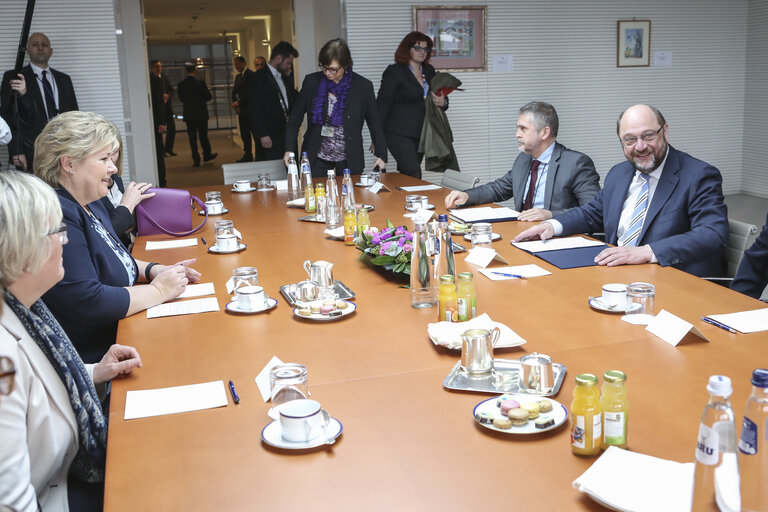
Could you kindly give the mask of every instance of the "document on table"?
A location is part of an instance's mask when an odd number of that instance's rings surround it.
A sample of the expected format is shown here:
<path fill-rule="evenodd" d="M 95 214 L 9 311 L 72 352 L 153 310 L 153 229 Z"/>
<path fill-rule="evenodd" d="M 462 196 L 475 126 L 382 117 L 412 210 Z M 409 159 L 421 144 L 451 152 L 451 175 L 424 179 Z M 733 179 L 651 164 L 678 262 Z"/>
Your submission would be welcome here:
<path fill-rule="evenodd" d="M 478 271 L 493 281 L 516 279 L 520 279 L 512 276 L 518 275 L 524 278 L 529 278 L 550 275 L 552 273 L 534 264 L 527 264 L 529 265 L 524 265 L 492 268 L 490 269 L 479 269 Z M 507 274 L 506 276 L 501 274 Z"/>
<path fill-rule="evenodd" d="M 153 318 L 201 313 L 216 311 L 220 310 L 218 302 L 215 297 L 198 299 L 161 304 L 147 309 L 147 318 Z"/>
<path fill-rule="evenodd" d="M 205 383 L 147 390 L 127 391 L 126 396 L 124 414 L 125 420 L 215 408 L 227 406 L 228 402 L 223 380 Z"/>
<path fill-rule="evenodd" d="M 147 241 L 145 249 L 148 250 L 155 250 L 188 247 L 196 246 L 198 244 L 198 240 L 195 236 L 195 238 L 179 239 L 175 240 L 163 241 Z"/>
<path fill-rule="evenodd" d="M 177 299 L 197 297 L 216 294 L 215 293 L 214 283 L 200 283 L 194 284 L 187 285 L 185 291 L 177 297 Z"/>
<path fill-rule="evenodd" d="M 522 242 L 512 243 L 512 245 L 520 249 L 528 252 L 535 253 L 556 250 L 568 249 L 586 247 L 593 247 L 605 245 L 605 243 L 597 240 L 591 240 L 581 236 L 576 237 L 558 238 L 549 239 L 544 241 L 537 240 Z"/>
<path fill-rule="evenodd" d="M 706 317 L 745 334 L 764 331 L 768 330 L 768 307 L 762 309 L 752 310 L 728 314 L 708 315 Z"/>
<path fill-rule="evenodd" d="M 517 220 L 520 213 L 507 207 L 476 207 L 478 208 L 455 209 L 449 210 L 451 216 L 465 223 L 484 222 L 496 222 Z"/>
<path fill-rule="evenodd" d="M 431 185 L 411 186 L 399 187 L 400 190 L 408 192 L 416 192 L 434 190 L 438 190 L 442 188 L 441 186 L 432 184 Z"/>

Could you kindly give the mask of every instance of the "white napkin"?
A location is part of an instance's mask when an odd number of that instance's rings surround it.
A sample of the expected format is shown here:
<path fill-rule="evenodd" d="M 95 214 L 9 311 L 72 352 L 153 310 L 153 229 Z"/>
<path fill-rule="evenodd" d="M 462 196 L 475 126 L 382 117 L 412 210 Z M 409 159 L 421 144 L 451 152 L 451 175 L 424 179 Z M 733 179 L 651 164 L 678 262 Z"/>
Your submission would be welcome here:
<path fill-rule="evenodd" d="M 286 205 L 290 207 L 304 207 L 305 203 L 305 199 L 306 198 L 303 197 L 288 201 L 287 200 Z"/>
<path fill-rule="evenodd" d="M 343 240 L 345 236 L 344 227 L 345 226 L 341 226 L 333 229 L 326 229 L 325 228 L 324 233 L 328 234 L 331 238 Z"/>
<path fill-rule="evenodd" d="M 688 512 L 691 507 L 691 499 L 693 480 L 693 463 L 679 463 L 625 450 L 611 446 L 579 477 L 572 484 L 575 489 L 584 493 L 597 502 L 611 509 L 628 512 Z"/>
<path fill-rule="evenodd" d="M 526 343 L 526 341 L 504 324 L 493 321 L 486 313 L 475 318 L 464 322 L 449 322 L 445 321 L 428 324 L 428 334 L 435 345 L 445 346 L 450 349 L 460 349 L 462 345 L 461 334 L 470 329 L 486 329 L 490 331 L 495 327 L 498 327 L 500 331 L 500 336 L 495 348 L 505 348 L 518 346 Z"/>

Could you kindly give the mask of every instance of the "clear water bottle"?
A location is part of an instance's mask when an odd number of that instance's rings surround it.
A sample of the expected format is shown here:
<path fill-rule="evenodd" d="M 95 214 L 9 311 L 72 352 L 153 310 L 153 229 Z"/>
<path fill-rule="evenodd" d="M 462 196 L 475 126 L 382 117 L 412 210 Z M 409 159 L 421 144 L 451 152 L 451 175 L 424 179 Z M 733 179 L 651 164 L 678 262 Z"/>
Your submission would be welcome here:
<path fill-rule="evenodd" d="M 410 284 L 411 306 L 415 308 L 431 308 L 437 303 L 437 287 L 433 272 L 431 257 L 427 249 L 428 234 L 424 223 L 417 220 L 415 224 L 415 229 L 413 233 L 412 246 L 412 252 L 410 274 Z"/>
<path fill-rule="evenodd" d="M 288 184 L 288 188 L 290 199 L 298 199 L 300 195 L 301 186 L 295 154 L 289 151 L 289 161 L 287 174 Z"/>
<path fill-rule="evenodd" d="M 343 174 L 341 196 L 342 194 L 342 205 L 345 210 L 350 208 L 352 209 L 356 209 L 356 205 L 353 182 L 352 182 L 350 169 L 344 169 Z"/>
<path fill-rule="evenodd" d="M 304 187 L 301 192 L 306 195 L 307 177 L 309 175 L 309 182 L 311 187 L 311 170 L 308 156 L 307 152 L 302 152 L 301 157 L 300 165 L 302 178 L 304 181 Z"/>
<path fill-rule="evenodd" d="M 342 220 L 339 196 L 335 173 L 335 170 L 331 169 L 327 171 L 326 194 L 326 228 L 330 229 L 334 229 L 339 227 L 343 224 Z"/>
<path fill-rule="evenodd" d="M 696 446 L 692 506 L 692 511 L 712 511 L 716 504 L 722 512 L 740 511 L 739 472 L 736 452 L 737 440 L 733 411 L 729 399 L 732 392 L 731 380 L 727 377 L 719 375 L 710 376 L 707 390 L 710 395 L 708 403 L 703 412 Z"/>
<path fill-rule="evenodd" d="M 763 512 L 768 511 L 768 442 L 768 378 L 768 369 L 755 369 L 752 376 L 752 392 L 746 404 L 739 445 L 738 458 L 741 482 L 741 499 L 742 511 L 749 512 Z"/>
<path fill-rule="evenodd" d="M 434 276 L 436 280 L 441 276 L 449 274 L 453 276 L 455 283 L 457 278 L 454 257 L 453 246 L 450 232 L 448 228 L 448 218 L 447 214 L 440 214 L 438 217 L 438 226 L 435 232 L 434 250 L 435 254 L 435 261 Z"/>

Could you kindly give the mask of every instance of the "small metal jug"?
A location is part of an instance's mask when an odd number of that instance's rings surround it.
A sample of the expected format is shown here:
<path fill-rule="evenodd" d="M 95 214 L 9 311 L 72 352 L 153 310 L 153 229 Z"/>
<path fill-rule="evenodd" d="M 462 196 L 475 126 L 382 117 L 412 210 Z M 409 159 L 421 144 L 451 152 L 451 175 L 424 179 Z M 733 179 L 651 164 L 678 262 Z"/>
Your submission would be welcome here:
<path fill-rule="evenodd" d="M 500 329 L 497 327 L 490 331 L 483 329 L 473 329 L 465 331 L 461 336 L 462 340 L 461 369 L 470 376 L 475 376 L 480 377 L 489 375 L 493 368 L 493 350 L 500 336 Z"/>
<path fill-rule="evenodd" d="M 334 282 L 332 273 L 333 263 L 326 261 L 320 261 L 312 262 L 309 259 L 302 264 L 309 277 L 309 280 L 317 282 L 320 287 L 328 287 L 332 286 Z"/>

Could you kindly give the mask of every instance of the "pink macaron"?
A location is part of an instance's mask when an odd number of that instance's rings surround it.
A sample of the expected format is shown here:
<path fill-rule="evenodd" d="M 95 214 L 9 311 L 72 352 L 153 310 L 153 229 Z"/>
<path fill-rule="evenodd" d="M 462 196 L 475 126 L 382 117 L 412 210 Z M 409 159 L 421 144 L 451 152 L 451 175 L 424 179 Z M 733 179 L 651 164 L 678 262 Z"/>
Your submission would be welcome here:
<path fill-rule="evenodd" d="M 520 407 L 519 402 L 513 399 L 505 400 L 501 402 L 500 406 L 500 410 L 502 414 L 506 415 L 510 410 L 515 409 Z"/>

